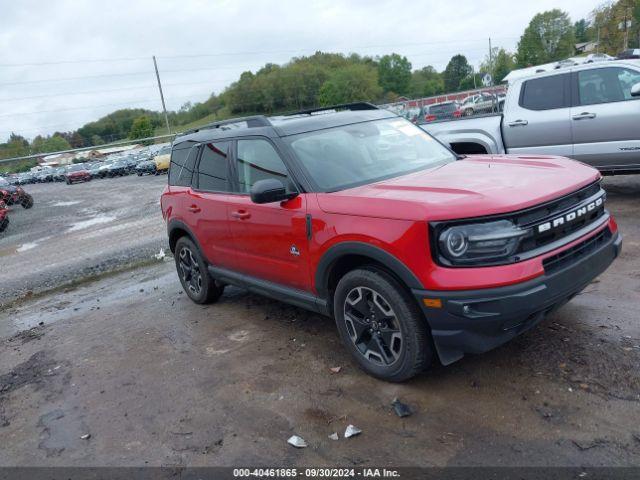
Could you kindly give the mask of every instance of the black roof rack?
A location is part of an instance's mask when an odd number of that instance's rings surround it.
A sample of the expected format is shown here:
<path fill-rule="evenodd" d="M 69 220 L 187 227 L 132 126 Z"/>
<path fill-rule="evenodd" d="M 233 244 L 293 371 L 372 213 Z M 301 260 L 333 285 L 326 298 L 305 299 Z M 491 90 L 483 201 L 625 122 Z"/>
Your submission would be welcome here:
<path fill-rule="evenodd" d="M 185 135 L 195 133 L 202 130 L 221 128 L 227 125 L 242 123 L 246 123 L 247 127 L 251 128 L 258 127 L 267 127 L 272 125 L 266 116 L 262 115 L 253 115 L 255 116 L 238 117 L 211 123 L 188 130 L 178 135 Z"/>
<path fill-rule="evenodd" d="M 349 110 L 353 111 L 370 110 L 378 110 L 379 108 L 375 105 L 368 102 L 354 102 L 352 103 L 348 103 L 310 109 L 298 111 L 286 114 L 286 116 L 301 115 L 311 114 L 324 111 L 339 110 Z"/>

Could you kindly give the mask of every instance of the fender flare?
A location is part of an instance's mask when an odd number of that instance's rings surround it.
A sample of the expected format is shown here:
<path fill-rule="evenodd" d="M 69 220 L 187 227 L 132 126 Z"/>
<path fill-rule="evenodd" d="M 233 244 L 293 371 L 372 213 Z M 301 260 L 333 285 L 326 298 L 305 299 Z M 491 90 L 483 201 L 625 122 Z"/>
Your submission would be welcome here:
<path fill-rule="evenodd" d="M 190 238 L 196 245 L 200 252 L 204 255 L 203 251 L 199 242 L 196 235 L 194 235 L 190 228 L 186 224 L 181 221 L 176 219 L 173 219 L 168 222 L 167 229 L 170 248 L 173 254 L 174 249 L 171 245 L 171 238 L 172 232 L 178 229 L 185 231 Z"/>
<path fill-rule="evenodd" d="M 327 286 L 331 270 L 337 260 L 342 257 L 349 255 L 357 255 L 370 258 L 379 262 L 387 267 L 404 282 L 407 287 L 411 289 L 420 289 L 424 288 L 419 280 L 411 270 L 406 265 L 393 255 L 380 248 L 364 242 L 343 242 L 330 247 L 322 256 L 318 264 L 315 275 L 315 285 L 317 293 L 320 298 L 328 299 L 329 294 Z"/>

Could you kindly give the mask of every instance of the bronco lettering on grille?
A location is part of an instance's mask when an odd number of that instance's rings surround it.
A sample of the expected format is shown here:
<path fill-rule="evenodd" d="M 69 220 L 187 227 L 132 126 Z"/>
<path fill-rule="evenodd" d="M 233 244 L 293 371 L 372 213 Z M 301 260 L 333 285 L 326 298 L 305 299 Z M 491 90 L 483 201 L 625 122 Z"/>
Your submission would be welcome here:
<path fill-rule="evenodd" d="M 599 207 L 603 205 L 604 199 L 601 197 L 587 204 L 568 213 L 558 217 L 550 221 L 537 225 L 538 233 L 549 231 L 576 220 Z"/>

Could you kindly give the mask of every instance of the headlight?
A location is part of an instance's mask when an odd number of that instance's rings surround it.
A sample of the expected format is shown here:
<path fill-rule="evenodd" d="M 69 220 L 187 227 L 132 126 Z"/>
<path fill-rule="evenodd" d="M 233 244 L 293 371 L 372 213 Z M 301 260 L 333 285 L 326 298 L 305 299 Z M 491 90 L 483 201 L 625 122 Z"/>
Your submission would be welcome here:
<path fill-rule="evenodd" d="M 448 263 L 455 265 L 467 265 L 491 263 L 506 260 L 515 253 L 522 239 L 531 234 L 531 230 L 518 228 L 514 223 L 508 220 L 493 221 L 493 222 L 451 226 L 441 231 L 438 236 L 438 242 L 439 252 Z"/>

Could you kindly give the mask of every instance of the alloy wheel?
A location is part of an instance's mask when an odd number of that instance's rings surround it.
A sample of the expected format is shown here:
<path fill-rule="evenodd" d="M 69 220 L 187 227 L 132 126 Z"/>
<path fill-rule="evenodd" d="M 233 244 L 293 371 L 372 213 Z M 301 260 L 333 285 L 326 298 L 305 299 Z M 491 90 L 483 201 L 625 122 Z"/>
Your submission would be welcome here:
<path fill-rule="evenodd" d="M 384 366 L 393 365 L 400 357 L 403 347 L 403 339 L 399 321 L 388 301 L 379 293 L 369 287 L 356 287 L 351 290 L 346 297 L 344 304 L 344 319 L 349 337 L 360 354 L 372 363 Z"/>
<path fill-rule="evenodd" d="M 194 295 L 199 295 L 202 289 L 202 274 L 200 270 L 200 267 L 191 250 L 184 246 L 180 251 L 179 258 L 179 265 L 184 286 Z"/>

